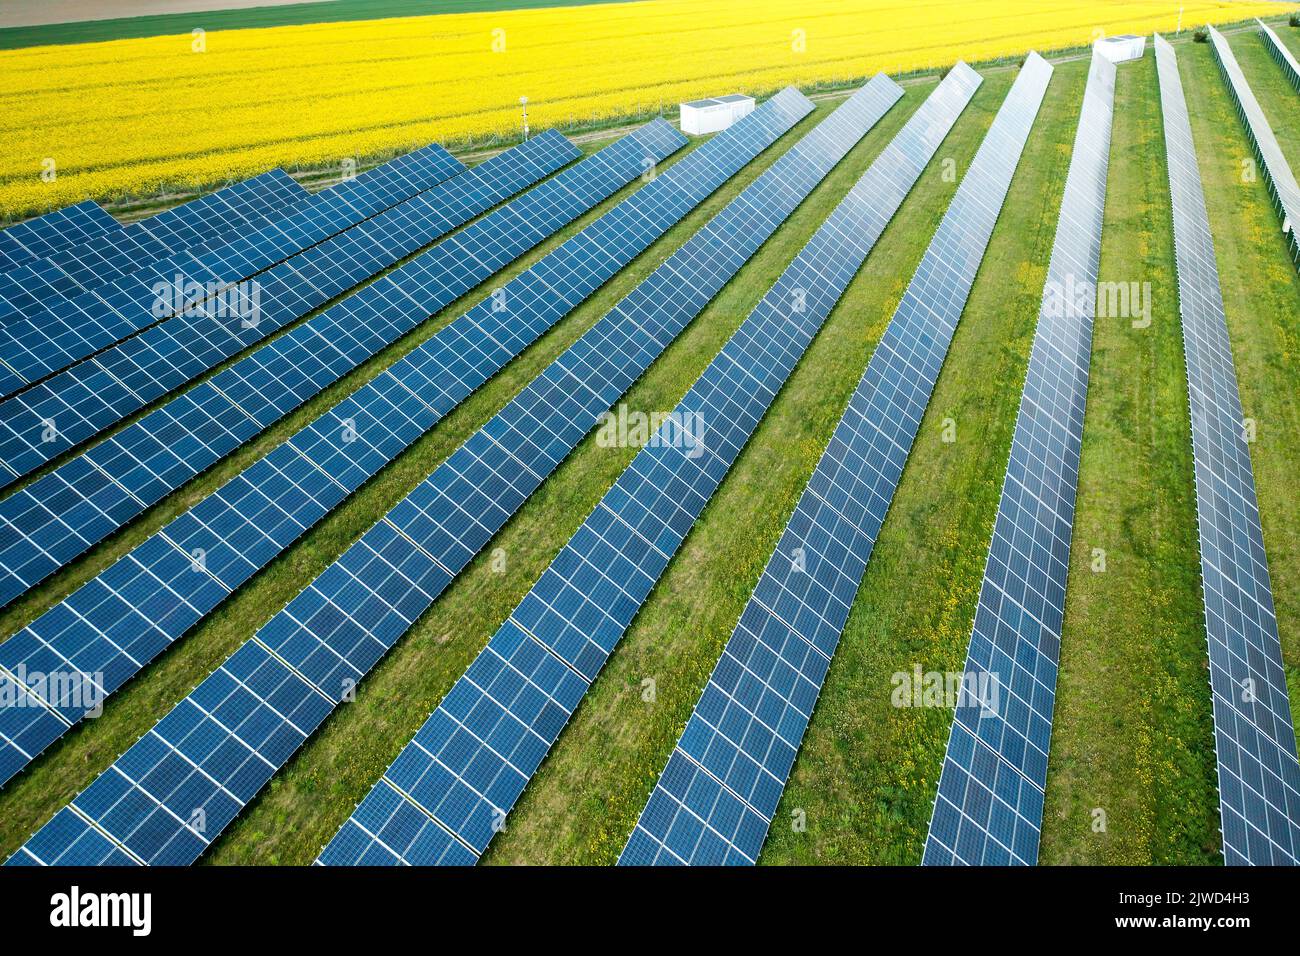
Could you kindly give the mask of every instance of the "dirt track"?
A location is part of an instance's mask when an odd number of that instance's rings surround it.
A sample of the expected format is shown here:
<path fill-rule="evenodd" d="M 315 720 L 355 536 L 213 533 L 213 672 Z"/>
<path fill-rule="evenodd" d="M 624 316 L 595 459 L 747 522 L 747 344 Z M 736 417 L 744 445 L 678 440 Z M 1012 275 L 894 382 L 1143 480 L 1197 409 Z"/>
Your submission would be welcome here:
<path fill-rule="evenodd" d="M 133 17 L 160 14 L 194 12 L 284 5 L 289 3 L 320 2 L 324 0 L 115 0 L 109 3 L 102 0 L 6 0 L 0 7 L 0 28 Z"/>

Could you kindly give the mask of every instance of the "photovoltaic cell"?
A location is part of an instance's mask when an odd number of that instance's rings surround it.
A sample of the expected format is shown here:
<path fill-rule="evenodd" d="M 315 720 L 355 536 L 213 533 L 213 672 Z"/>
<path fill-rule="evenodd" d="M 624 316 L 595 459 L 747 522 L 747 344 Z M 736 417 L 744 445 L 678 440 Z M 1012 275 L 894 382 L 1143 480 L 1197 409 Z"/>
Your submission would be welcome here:
<path fill-rule="evenodd" d="M 1093 56 L 1004 484 L 976 612 L 966 665 L 923 858 L 926 865 L 1033 865 L 1037 860 L 1086 395 L 1106 190 L 1116 68 L 1112 62 Z"/>
<path fill-rule="evenodd" d="M 122 229 L 108 230 L 0 277 L 0 323 L 6 323 L 15 315 L 33 315 L 81 292 L 97 288 L 152 261 L 187 250 L 196 252 L 228 240 L 238 231 L 256 229 L 306 203 L 311 196 L 283 171 L 276 170 L 169 209 Z"/>
<path fill-rule="evenodd" d="M 1271 55 L 1279 65 L 1293 86 L 1300 92 L 1300 65 L 1295 56 L 1271 27 L 1261 21 L 1257 20 L 1263 40 Z"/>
<path fill-rule="evenodd" d="M 559 134 L 548 132 L 428 191 L 419 194 L 280 263 L 256 278 L 259 301 L 255 312 L 224 307 L 230 300 L 216 299 L 172 317 L 0 403 L 0 487 L 33 470 L 221 362 L 334 298 L 579 156 L 580 152 Z"/>
<path fill-rule="evenodd" d="M 992 124 L 867 367 L 690 718 L 619 859 L 622 865 L 742 865 L 756 862 L 874 545 L 1053 70 L 1042 58 L 1031 54 Z"/>
<path fill-rule="evenodd" d="M 109 694 L 427 429 L 550 324 L 599 283 L 604 268 L 614 271 L 678 220 L 812 109 L 806 101 L 786 94 L 698 148 L 505 286 L 503 292 L 480 304 L 133 551 L 0 647 L 0 664 L 14 669 L 63 660 Z M 488 252 L 522 230 L 523 223 L 552 215 L 527 195 L 522 206 L 480 239 L 464 244 L 477 225 L 455 237 L 457 258 L 420 258 L 427 268 L 393 273 L 402 280 L 392 299 L 410 298 L 434 312 L 431 298 L 445 294 L 464 272 L 486 270 L 464 280 L 468 289 L 503 264 Z M 632 176 L 644 166 L 643 143 L 629 155 L 614 145 L 557 178 L 562 209 L 585 191 L 579 187 L 591 168 L 609 167 L 593 178 Z M 25 735 L 22 749 L 32 755 L 63 732 L 47 721 Z M 647 134 L 667 151 L 681 138 L 663 124 L 650 124 Z M 81 718 L 77 707 L 56 699 L 50 707 L 69 724 Z M 22 754 L 13 754 L 4 765 L 23 767 Z M 621 162 L 596 160 L 610 149 Z"/>
<path fill-rule="evenodd" d="M 1208 640 L 1224 854 L 1227 864 L 1296 865 L 1300 860 L 1300 769 L 1257 500 L 1211 232 L 1186 103 L 1173 48 L 1157 34 L 1155 41 L 1171 193 L 1180 306 L 1189 389 L 1204 605 Z"/>
<path fill-rule="evenodd" d="M 764 173 L 530 385 L 511 404 L 364 535 L 248 642 L 246 648 L 257 648 L 285 666 L 329 707 L 334 706 L 393 644 L 608 407 L 801 201 L 834 163 L 828 133 L 814 131 Z M 73 804 L 147 863 L 160 859 L 153 846 L 169 846 L 166 829 L 151 830 L 149 846 L 135 842 L 144 820 L 158 820 L 157 809 L 141 804 L 109 820 L 82 799 L 125 762 L 138 761 L 126 774 L 135 782 L 164 756 L 134 755 L 132 748 Z M 804 96 L 788 88 L 734 127 L 791 126 L 813 108 Z M 202 784 L 171 809 L 179 811 L 204 796 L 205 840 L 217 836 L 229 811 L 214 812 L 206 795 L 230 779 L 224 770 L 213 766 Z M 500 741 L 521 761 L 536 749 L 529 740 Z M 667 296 L 669 274 L 687 295 Z M 218 733 L 205 738 L 209 747 L 225 746 Z M 228 788 L 236 797 L 247 788 Z"/>
<path fill-rule="evenodd" d="M 1296 266 L 1300 269 L 1300 238 L 1296 235 L 1300 226 L 1300 188 L 1271 128 L 1227 41 L 1220 32 L 1208 26 L 1213 51 L 1264 176 L 1275 209 L 1282 221 L 1283 235 Z"/>
<path fill-rule="evenodd" d="M 149 263 L 90 291 L 53 304 L 49 309 L 9 321 L 0 327 L 0 395 L 8 395 L 136 333 L 185 308 L 206 303 L 222 291 L 324 241 L 464 171 L 464 166 L 436 145 L 424 148 L 431 161 L 423 165 L 421 181 L 386 179 L 382 174 L 372 175 L 360 186 L 361 178 L 315 194 L 290 213 L 209 249 L 202 248 L 171 255 L 141 257 Z M 157 282 L 174 283 L 180 275 L 184 288 L 173 308 L 160 310 Z M 127 236 L 136 230 L 121 230 Z"/>
<path fill-rule="evenodd" d="M 85 241 L 104 232 L 122 230 L 120 224 L 109 214 L 92 201 L 83 202 L 24 221 L 0 232 L 0 273 L 7 273 L 18 267 L 35 259 L 45 258 L 59 250 Z"/>
<path fill-rule="evenodd" d="M 490 765 L 502 727 L 533 734 L 546 752 L 664 570 L 785 381 L 980 82 L 963 63 L 950 74 L 867 171 L 778 280 L 611 489 L 375 788 L 402 798 L 477 854 L 483 851 L 529 778 L 514 760 L 498 771 L 507 784 L 486 780 L 479 768 Z M 320 857 L 324 863 L 363 864 L 375 851 L 357 836 L 364 828 L 348 822 Z M 903 92 L 882 76 L 854 96 L 881 115 Z M 400 863 L 433 866 L 446 861 L 413 845 L 400 854 Z M 356 811 L 365 815 L 374 797 Z"/>

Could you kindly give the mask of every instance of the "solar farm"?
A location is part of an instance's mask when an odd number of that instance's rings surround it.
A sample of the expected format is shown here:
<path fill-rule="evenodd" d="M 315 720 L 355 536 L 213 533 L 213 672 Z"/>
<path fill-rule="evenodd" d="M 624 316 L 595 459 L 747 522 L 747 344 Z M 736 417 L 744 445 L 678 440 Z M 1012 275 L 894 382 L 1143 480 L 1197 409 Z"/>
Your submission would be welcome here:
<path fill-rule="evenodd" d="M 816 84 L 716 89 L 686 107 L 745 102 L 721 132 L 689 136 L 670 108 L 574 130 L 543 122 L 495 145 L 427 142 L 327 182 L 276 167 L 142 207 L 103 195 L 11 222 L 0 233 L 0 858 L 9 866 L 357 866 L 874 864 L 938 866 L 1300 865 L 1300 507 L 1300 12 L 1278 11 L 999 57 Z"/>

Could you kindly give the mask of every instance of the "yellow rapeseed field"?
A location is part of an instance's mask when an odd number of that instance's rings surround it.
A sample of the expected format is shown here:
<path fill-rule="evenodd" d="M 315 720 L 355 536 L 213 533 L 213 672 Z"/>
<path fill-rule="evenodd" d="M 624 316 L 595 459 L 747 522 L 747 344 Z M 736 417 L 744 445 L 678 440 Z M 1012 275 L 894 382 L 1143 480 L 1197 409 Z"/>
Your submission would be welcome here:
<path fill-rule="evenodd" d="M 927 67 L 1085 44 L 1098 35 L 1176 29 L 1181 5 L 1184 28 L 1289 11 L 1279 3 L 1099 0 L 649 0 L 641 2 L 227 31 L 0 52 L 0 217 L 12 218 L 90 198 L 104 199 L 174 187 L 209 186 L 281 166 L 329 165 L 347 158 L 393 153 L 433 141 L 448 143 L 518 133 L 520 96 L 527 95 L 532 129 L 644 113 L 693 97 L 741 90 L 760 93 L 791 83 L 806 85 Z"/>

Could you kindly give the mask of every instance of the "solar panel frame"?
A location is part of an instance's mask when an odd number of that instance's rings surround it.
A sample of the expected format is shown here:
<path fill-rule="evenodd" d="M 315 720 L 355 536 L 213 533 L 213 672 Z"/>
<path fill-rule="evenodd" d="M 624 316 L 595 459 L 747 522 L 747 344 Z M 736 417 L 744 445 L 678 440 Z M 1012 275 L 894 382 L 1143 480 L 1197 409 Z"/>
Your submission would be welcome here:
<path fill-rule="evenodd" d="M 33 653 L 55 654 L 88 671 L 105 674 L 96 682 L 107 695 L 147 662 L 460 401 L 513 354 L 569 310 L 556 292 L 597 235 L 617 250 L 616 258 L 630 259 L 786 131 L 812 106 L 800 97 L 798 113 L 790 109 L 792 97 L 785 96 L 695 150 L 504 287 L 507 309 L 497 309 L 498 296 L 485 300 L 344 401 L 109 568 L 19 634 L 24 644 L 0 643 L 0 663 L 15 668 Z M 400 294 L 424 302 L 444 288 L 435 270 L 430 290 L 400 281 Z M 46 722 L 39 729 L 54 733 L 42 744 L 34 738 L 27 741 L 28 750 L 57 740 L 57 728 Z M 80 718 L 73 708 L 62 707 L 57 714 L 72 723 Z M 575 303 L 595 281 L 573 285 Z M 343 429 L 351 427 L 353 442 L 338 442 Z M 471 259 L 486 254 L 476 243 Z"/>
<path fill-rule="evenodd" d="M 930 96 L 826 220 L 619 478 L 396 761 L 374 788 L 395 793 L 478 855 L 487 844 L 623 634 L 785 381 L 982 80 L 960 63 Z M 530 729 L 541 743 L 540 753 L 529 752 L 526 774 L 513 761 L 508 786 L 474 788 L 470 773 L 454 770 L 446 748 L 454 743 L 456 760 L 471 771 L 498 748 L 485 728 L 485 713 Z M 366 829 L 348 822 L 321 855 L 322 863 L 365 862 L 375 851 L 358 836 Z M 877 119 L 902 95 L 901 89 L 882 76 L 854 96 L 874 105 L 871 115 Z M 400 863 L 434 866 L 445 861 L 419 844 L 397 854 Z M 707 434 L 698 434 L 685 426 L 693 420 L 708 423 Z M 418 773 L 419 785 L 404 786 L 404 776 Z M 370 796 L 357 811 L 368 813 Z"/>
<path fill-rule="evenodd" d="M 1272 57 L 1279 66 L 1291 84 L 1300 92 L 1300 62 L 1271 27 L 1260 19 L 1256 19 L 1258 25 L 1266 47 Z"/>
<path fill-rule="evenodd" d="M 512 453 L 499 443 L 508 436 L 487 426 L 457 452 L 264 627 L 234 657 L 255 646 L 285 665 L 322 699 L 337 703 L 452 579 L 447 562 L 433 554 L 434 540 L 422 537 L 416 527 L 427 514 L 418 507 L 444 486 L 462 487 L 477 493 L 477 516 L 471 519 L 460 503 L 454 507 L 469 520 L 461 522 L 455 545 L 472 553 L 543 478 L 538 472 L 563 454 L 560 442 L 576 443 L 587 429 L 574 422 L 561 426 L 558 413 L 535 421 L 551 436 L 531 465 L 513 454 L 531 454 L 518 444 Z M 629 310 L 629 320 L 601 320 L 579 342 L 615 345 L 620 326 L 629 345 L 638 333 L 650 339 L 621 370 L 607 361 L 583 371 L 578 363 L 597 355 L 575 345 L 560 357 L 508 407 L 527 413 L 544 396 L 560 399 L 559 387 L 586 390 L 586 413 L 595 418 L 592 403 L 616 387 L 620 394 L 638 374 L 748 257 L 825 175 L 816 163 L 826 158 L 806 155 L 800 142 L 753 182 L 612 311 Z M 782 91 L 732 129 L 753 132 L 771 124 L 787 129 L 813 110 L 810 102 L 793 88 Z M 106 820 L 99 807 L 115 810 L 122 801 L 112 780 L 108 798 L 92 808 L 89 815 L 128 847 L 145 822 L 159 820 L 157 806 L 137 805 L 121 816 Z M 673 274 L 675 282 L 688 263 L 701 289 L 675 302 L 660 295 L 664 286 L 653 277 Z M 140 847 L 142 859 L 174 861 L 184 847 L 160 840 L 163 829 L 152 829 L 150 845 Z M 204 836 L 216 836 L 225 812 L 208 812 Z M 785 179 L 792 174 L 815 177 L 813 182 Z M 487 487 L 499 496 L 495 501 L 481 491 Z M 110 768 L 85 794 L 116 770 Z M 134 759 L 130 750 L 117 763 Z M 184 838 L 178 826 L 169 830 Z M 563 401 L 549 407 L 558 412 Z M 603 378 L 608 385 L 592 387 Z"/>
<path fill-rule="evenodd" d="M 1211 38 L 1212 50 L 1253 150 L 1275 210 L 1282 222 L 1283 237 L 1296 267 L 1300 270 L 1300 237 L 1296 234 L 1300 226 L 1300 187 L 1263 111 L 1236 59 L 1226 38 L 1214 27 L 1207 27 Z"/>
<path fill-rule="evenodd" d="M 810 479 L 621 854 L 620 865 L 748 865 L 757 860 L 878 535 L 1053 71 L 1045 60 L 1033 53 L 1022 68 L 951 202 Z"/>
<path fill-rule="evenodd" d="M 1188 380 L 1201 567 L 1215 733 L 1224 857 L 1227 864 L 1288 865 L 1300 864 L 1300 768 L 1252 468 L 1214 248 L 1190 122 L 1174 49 L 1158 34 L 1154 36 L 1168 166 L 1185 361 Z"/>
<path fill-rule="evenodd" d="M 1078 473 L 1104 215 L 1116 72 L 1113 62 L 1093 55 L 1005 478 L 956 707 L 923 857 L 925 865 L 1033 865 L 1037 858 Z M 999 706 L 985 705 L 971 685 Z"/>

